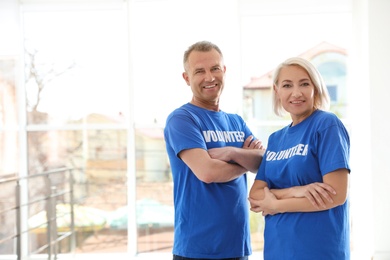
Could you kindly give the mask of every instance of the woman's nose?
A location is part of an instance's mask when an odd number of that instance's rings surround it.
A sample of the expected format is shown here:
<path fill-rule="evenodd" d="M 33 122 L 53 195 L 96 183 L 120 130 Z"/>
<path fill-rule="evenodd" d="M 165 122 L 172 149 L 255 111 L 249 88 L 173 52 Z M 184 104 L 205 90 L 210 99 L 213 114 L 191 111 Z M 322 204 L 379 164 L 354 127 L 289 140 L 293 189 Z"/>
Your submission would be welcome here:
<path fill-rule="evenodd" d="M 302 94 L 299 88 L 295 87 L 293 87 L 292 92 L 292 96 L 295 97 L 300 97 Z"/>

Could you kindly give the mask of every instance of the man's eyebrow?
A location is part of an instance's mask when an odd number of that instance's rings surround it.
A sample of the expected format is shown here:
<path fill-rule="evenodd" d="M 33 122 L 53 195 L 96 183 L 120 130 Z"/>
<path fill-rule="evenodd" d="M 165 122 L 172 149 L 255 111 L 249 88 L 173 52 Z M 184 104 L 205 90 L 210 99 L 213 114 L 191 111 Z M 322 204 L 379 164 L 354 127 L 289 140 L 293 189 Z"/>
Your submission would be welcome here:
<path fill-rule="evenodd" d="M 205 69 L 203 68 L 195 68 L 194 71 L 203 71 Z"/>

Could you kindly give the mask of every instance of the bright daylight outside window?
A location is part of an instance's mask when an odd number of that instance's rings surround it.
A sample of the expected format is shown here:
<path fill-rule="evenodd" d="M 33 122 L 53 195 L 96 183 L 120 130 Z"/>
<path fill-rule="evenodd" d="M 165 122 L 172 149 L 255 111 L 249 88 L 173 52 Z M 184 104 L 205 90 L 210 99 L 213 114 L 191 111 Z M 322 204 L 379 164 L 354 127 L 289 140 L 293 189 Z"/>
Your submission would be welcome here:
<path fill-rule="evenodd" d="M 61 9 L 57 7 L 46 9 L 38 5 L 33 8 L 25 8 L 23 14 L 24 43 L 25 53 L 26 97 L 28 129 L 35 128 L 28 132 L 28 168 L 30 176 L 62 167 L 70 167 L 73 179 L 73 197 L 58 197 L 50 209 L 43 202 L 30 208 L 28 225 L 33 228 L 29 234 L 32 250 L 39 249 L 48 243 L 47 234 L 47 210 L 54 210 L 57 219 L 56 224 L 59 236 L 71 229 L 71 210 L 73 209 L 75 240 L 70 236 L 62 240 L 57 247 L 57 253 L 65 253 L 72 250 L 72 242 L 76 253 L 111 252 L 127 252 L 127 217 L 129 213 L 127 203 L 127 145 L 128 135 L 126 128 L 129 99 L 127 77 L 127 65 L 126 10 L 120 7 L 105 8 L 77 9 L 77 6 Z M 46 192 L 41 179 L 36 179 L 29 191 L 31 200 Z M 68 177 L 60 175 L 54 177 L 51 184 L 59 190 Z"/>
<path fill-rule="evenodd" d="M 20 212 L 23 223 L 22 250 L 26 255 L 64 253 L 114 253 L 128 252 L 128 240 L 137 241 L 136 253 L 170 251 L 173 239 L 172 185 L 161 127 L 140 127 L 133 129 L 129 119 L 131 110 L 128 60 L 129 56 L 127 5 L 122 2 L 112 3 L 81 5 L 53 5 L 39 4 L 26 5 L 21 9 L 23 34 L 25 86 L 25 102 L 17 102 L 19 94 L 16 87 L 17 78 L 16 60 L 9 58 L 1 60 L 0 66 L 2 78 L 1 85 L 5 96 L 0 112 L 5 125 L 12 130 L 1 132 L 1 150 L 7 152 L 7 156 L 1 156 L 1 162 L 7 161 L 0 174 L 14 179 L 1 182 L 2 197 L 8 198 L 1 216 L 4 220 L 2 234 L 7 239 L 1 240 L 0 254 L 20 254 L 14 228 Z M 26 174 L 21 183 L 17 178 L 19 153 L 27 153 Z M 18 151 L 18 124 L 27 125 L 19 129 L 26 129 L 26 151 Z M 128 201 L 128 192 L 134 192 L 134 187 L 128 187 L 129 177 L 135 184 L 135 199 Z M 18 118 L 18 110 L 26 111 L 25 120 Z M 20 210 L 13 210 L 15 204 L 27 204 Z M 15 187 L 20 188 L 22 195 L 19 199 Z M 135 151 L 130 153 L 134 160 L 129 160 L 128 149 Z M 49 245 L 58 238 L 59 243 Z"/>

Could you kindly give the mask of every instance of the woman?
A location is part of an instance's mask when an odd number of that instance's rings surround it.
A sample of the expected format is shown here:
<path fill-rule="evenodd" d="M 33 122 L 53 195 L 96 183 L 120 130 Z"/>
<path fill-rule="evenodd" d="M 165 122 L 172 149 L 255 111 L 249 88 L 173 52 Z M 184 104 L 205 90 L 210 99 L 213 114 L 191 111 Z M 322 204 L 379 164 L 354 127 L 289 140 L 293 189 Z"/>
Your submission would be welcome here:
<path fill-rule="evenodd" d="M 261 212 L 265 219 L 264 244 L 264 259 L 300 259 L 329 259 L 341 260 L 350 258 L 348 187 L 350 170 L 349 163 L 350 142 L 348 133 L 342 122 L 332 113 L 326 111 L 329 106 L 329 95 L 321 75 L 311 63 L 301 58 L 295 57 L 287 60 L 278 66 L 273 76 L 273 107 L 276 114 L 281 116 L 286 112 L 290 114 L 293 123 L 270 135 L 266 152 L 249 195 L 252 211 Z"/>

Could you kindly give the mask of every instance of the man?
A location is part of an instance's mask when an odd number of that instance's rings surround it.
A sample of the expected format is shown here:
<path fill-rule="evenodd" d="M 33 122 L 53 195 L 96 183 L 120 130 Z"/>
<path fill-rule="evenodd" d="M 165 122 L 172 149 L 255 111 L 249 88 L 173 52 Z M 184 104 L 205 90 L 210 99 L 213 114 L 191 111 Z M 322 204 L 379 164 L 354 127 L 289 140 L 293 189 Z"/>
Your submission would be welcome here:
<path fill-rule="evenodd" d="M 202 41 L 191 45 L 184 54 L 183 64 L 185 70 L 182 75 L 193 94 L 191 101 L 173 111 L 167 118 L 164 134 L 171 167 L 174 185 L 175 227 L 173 253 L 173 259 L 247 259 L 251 252 L 249 222 L 248 194 L 246 172 L 256 172 L 260 164 L 264 150 L 261 142 L 255 139 L 244 121 L 239 115 L 226 113 L 220 110 L 219 103 L 224 86 L 226 68 L 221 50 L 214 43 Z"/>

